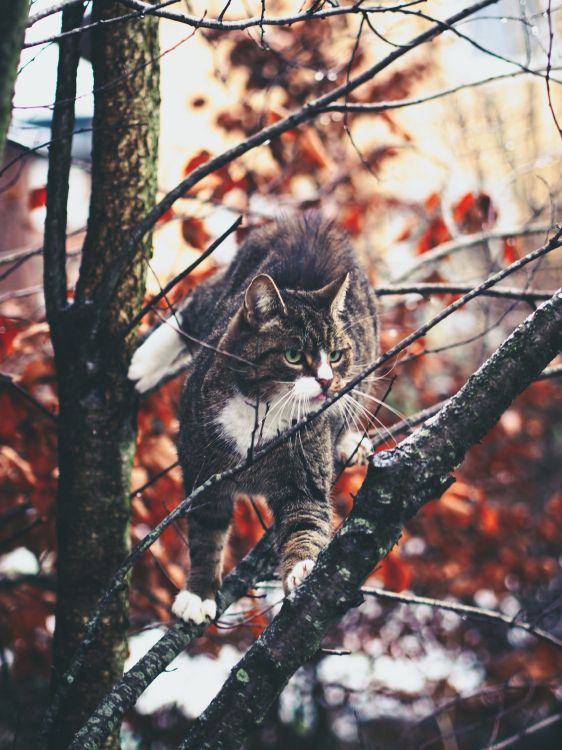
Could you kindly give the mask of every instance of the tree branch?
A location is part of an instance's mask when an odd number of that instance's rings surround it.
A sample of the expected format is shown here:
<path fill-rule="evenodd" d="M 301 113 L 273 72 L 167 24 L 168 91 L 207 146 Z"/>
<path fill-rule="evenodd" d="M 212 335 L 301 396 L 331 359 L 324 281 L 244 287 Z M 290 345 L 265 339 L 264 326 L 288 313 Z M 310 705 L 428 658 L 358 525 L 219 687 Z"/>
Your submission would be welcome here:
<path fill-rule="evenodd" d="M 0 16 L 2 20 L 2 26 L 0 30 L 0 165 L 3 160 L 6 139 L 11 118 L 13 96 L 19 58 L 23 43 L 26 23 L 29 11 L 29 0 L 0 0 Z"/>
<path fill-rule="evenodd" d="M 378 287 L 374 289 L 375 295 L 379 297 L 397 295 L 418 294 L 422 296 L 437 294 L 465 294 L 470 291 L 474 287 L 470 285 L 439 283 L 420 283 L 407 286 L 398 286 Z M 536 302 L 537 301 L 545 301 L 551 297 L 554 291 L 548 291 L 532 289 L 528 289 L 506 288 L 500 287 L 486 290 L 482 292 L 482 296 L 488 296 L 498 298 L 513 299 Z"/>
<path fill-rule="evenodd" d="M 355 377 L 333 397 L 326 400 L 320 408 L 305 417 L 277 437 L 236 465 L 210 477 L 205 482 L 194 489 L 177 507 L 140 541 L 119 567 L 101 598 L 95 611 L 84 630 L 85 635 L 67 670 L 60 680 L 59 688 L 45 717 L 45 725 L 49 725 L 58 712 L 62 699 L 76 678 L 82 666 L 87 651 L 94 641 L 100 624 L 103 613 L 113 598 L 125 584 L 128 572 L 139 558 L 175 520 L 189 513 L 194 499 L 214 485 L 236 476 L 242 471 L 261 460 L 278 446 L 311 422 L 373 372 L 401 352 L 443 320 L 465 304 L 512 273 L 559 247 L 562 228 L 549 242 L 491 277 L 467 294 L 447 307 L 429 321 L 389 350 Z"/>
<path fill-rule="evenodd" d="M 59 317 L 67 302 L 66 248 L 67 207 L 71 159 L 72 139 L 75 117 L 74 98 L 76 94 L 76 81 L 79 58 L 78 37 L 67 40 L 62 40 L 60 44 L 57 74 L 56 98 L 51 131 L 52 142 L 49 149 L 48 190 L 47 196 L 44 241 L 44 288 L 47 316 L 53 335 L 58 337 Z M 80 27 L 85 6 L 81 3 L 65 9 L 62 14 L 62 30 Z"/>
<path fill-rule="evenodd" d="M 316 653 L 326 632 L 347 610 L 360 602 L 359 590 L 365 578 L 395 544 L 400 535 L 402 525 L 428 501 L 439 496 L 452 481 L 449 473 L 456 468 L 469 448 L 483 438 L 509 405 L 562 349 L 562 293 L 562 289 L 520 325 L 437 415 L 395 449 L 375 455 L 351 513 L 340 531 L 320 556 L 312 573 L 285 603 L 280 613 L 234 668 L 220 692 L 194 725 L 180 750 L 221 750 L 238 748 L 249 732 L 259 724 L 294 672 Z"/>
<path fill-rule="evenodd" d="M 444 257 L 482 243 L 490 241 L 530 236 L 541 234 L 547 234 L 551 229 L 551 225 L 541 225 L 537 226 L 524 227 L 507 230 L 481 232 L 457 238 L 441 244 L 432 250 L 423 254 L 419 260 L 403 273 L 392 279 L 393 284 L 397 284 L 404 281 L 412 276 L 420 270 Z"/>
<path fill-rule="evenodd" d="M 451 602 L 424 597 L 397 593 L 380 588 L 368 587 L 362 587 L 361 593 L 368 595 L 399 602 L 409 605 L 424 605 L 456 613 L 463 617 L 478 618 L 501 623 L 511 628 L 520 629 L 562 650 L 562 640 L 548 632 L 527 622 L 520 621 L 496 611 L 467 605 L 455 602 Z"/>

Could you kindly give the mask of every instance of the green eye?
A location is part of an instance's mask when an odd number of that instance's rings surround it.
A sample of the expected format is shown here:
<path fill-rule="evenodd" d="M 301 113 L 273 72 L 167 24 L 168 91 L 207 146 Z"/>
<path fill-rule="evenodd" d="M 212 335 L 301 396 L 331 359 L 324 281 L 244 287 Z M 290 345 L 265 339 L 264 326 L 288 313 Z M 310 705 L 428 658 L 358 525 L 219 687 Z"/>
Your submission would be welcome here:
<path fill-rule="evenodd" d="M 342 357 L 343 354 L 341 350 L 335 350 L 329 353 L 329 360 L 331 363 L 335 363 L 340 361 Z"/>
<path fill-rule="evenodd" d="M 285 359 L 291 364 L 298 364 L 302 362 L 303 355 L 301 351 L 294 349 L 289 349 L 284 352 Z"/>

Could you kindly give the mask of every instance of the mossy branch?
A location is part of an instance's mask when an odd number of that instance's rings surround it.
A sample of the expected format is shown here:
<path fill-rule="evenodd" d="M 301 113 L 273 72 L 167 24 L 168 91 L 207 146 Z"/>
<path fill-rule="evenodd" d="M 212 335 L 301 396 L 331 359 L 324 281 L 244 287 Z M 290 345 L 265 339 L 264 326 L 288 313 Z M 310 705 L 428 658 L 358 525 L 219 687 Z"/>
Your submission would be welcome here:
<path fill-rule="evenodd" d="M 261 723 L 268 710 L 296 670 L 314 656 L 329 628 L 349 609 L 362 601 L 360 587 L 367 576 L 397 542 L 403 525 L 428 501 L 439 496 L 454 481 L 450 474 L 462 460 L 468 449 L 482 439 L 512 402 L 562 349 L 562 294 L 562 289 L 524 321 L 435 417 L 428 420 L 423 427 L 392 450 L 375 455 L 351 513 L 343 527 L 320 557 L 314 571 L 285 603 L 279 614 L 234 668 L 218 695 L 198 720 L 181 746 L 181 750 L 233 750 L 241 745 L 246 736 Z"/>

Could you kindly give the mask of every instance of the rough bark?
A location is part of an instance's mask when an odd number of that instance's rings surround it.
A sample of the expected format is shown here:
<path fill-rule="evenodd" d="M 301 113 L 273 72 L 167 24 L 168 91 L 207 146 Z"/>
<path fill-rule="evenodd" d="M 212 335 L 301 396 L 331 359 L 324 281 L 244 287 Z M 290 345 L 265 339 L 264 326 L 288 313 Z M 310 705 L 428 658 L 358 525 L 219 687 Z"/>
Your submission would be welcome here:
<path fill-rule="evenodd" d="M 46 223 L 58 221 L 58 227 L 47 231 L 45 280 L 49 322 L 53 333 L 59 390 L 60 411 L 58 440 L 60 477 L 57 498 L 57 598 L 53 685 L 55 689 L 83 635 L 84 626 L 113 573 L 130 548 L 128 538 L 130 471 L 136 436 L 136 400 L 126 374 L 135 334 L 122 338 L 128 323 L 140 310 L 144 293 L 146 267 L 151 248 L 151 236 L 145 236 L 108 304 L 102 310 L 96 293 L 101 278 L 115 263 L 133 228 L 154 205 L 156 194 L 156 164 L 158 139 L 159 85 L 157 21 L 147 18 L 119 26 L 101 26 L 92 37 L 95 98 L 92 187 L 88 228 L 74 304 L 66 305 L 61 277 L 64 273 L 64 249 L 61 245 L 61 226 L 64 233 L 66 197 L 54 202 Z M 104 694 L 121 675 L 127 648 L 126 637 L 128 598 L 125 586 L 105 613 L 96 645 L 68 694 L 50 731 L 49 748 L 64 748 Z M 94 2 L 94 20 L 121 14 L 119 2 Z M 119 747 L 115 735 L 107 739 L 105 747 Z"/>
<path fill-rule="evenodd" d="M 355 501 L 354 508 L 338 535 L 323 553 L 309 578 L 285 603 L 280 613 L 235 667 L 218 695 L 198 720 L 181 746 L 181 750 L 235 750 L 261 721 L 294 672 L 314 656 L 330 626 L 349 609 L 362 601 L 359 589 L 369 573 L 397 542 L 403 525 L 428 500 L 438 497 L 452 481 L 450 474 L 462 460 L 469 447 L 481 440 L 513 400 L 562 349 L 562 289 L 526 320 L 467 382 L 455 397 L 417 432 L 394 449 L 376 455 L 370 466 L 366 480 Z"/>
<path fill-rule="evenodd" d="M 397 541 L 402 525 L 428 500 L 438 496 L 450 480 L 449 473 L 461 460 L 466 451 L 488 431 L 515 397 L 535 378 L 562 347 L 562 294 L 558 293 L 523 324 L 514 333 L 453 398 L 414 435 L 393 450 L 377 456 L 351 514 L 339 535 L 323 554 L 319 565 L 294 599 L 287 600 L 280 619 L 275 621 L 240 664 L 242 671 L 236 678 L 237 668 L 217 700 L 198 721 L 185 748 L 237 748 L 243 736 L 259 723 L 294 671 L 315 653 L 326 630 L 348 608 L 360 602 L 360 583 Z M 187 626 L 179 622 L 132 668 L 103 700 L 73 741 L 72 750 L 99 748 L 104 738 L 152 681 L 193 638 L 201 634 L 203 626 Z M 232 581 L 227 581 L 219 597 L 219 613 L 240 593 L 263 577 L 272 561 L 257 547 L 248 557 Z M 277 661 L 274 667 L 262 653 L 265 639 L 265 649 L 274 650 Z M 246 658 L 251 666 L 252 684 L 246 686 Z"/>
<path fill-rule="evenodd" d="M 0 0 L 0 17 L 2 21 L 0 29 L 0 165 L 3 160 L 5 144 L 11 117 L 13 95 L 19 59 L 24 38 L 25 30 L 29 12 L 29 0 Z"/>

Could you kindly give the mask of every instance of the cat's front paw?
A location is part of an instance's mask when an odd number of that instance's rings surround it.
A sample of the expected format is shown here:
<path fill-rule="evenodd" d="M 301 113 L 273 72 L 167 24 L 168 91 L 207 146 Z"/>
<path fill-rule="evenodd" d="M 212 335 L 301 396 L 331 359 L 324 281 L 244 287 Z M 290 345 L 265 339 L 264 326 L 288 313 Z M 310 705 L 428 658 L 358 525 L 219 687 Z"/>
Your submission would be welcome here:
<path fill-rule="evenodd" d="M 367 463 L 368 456 L 373 453 L 373 447 L 371 441 L 367 435 L 358 431 L 352 431 L 350 430 L 343 435 L 336 447 L 336 458 L 339 463 L 346 466 L 362 465 Z"/>
<path fill-rule="evenodd" d="M 315 561 L 311 559 L 306 559 L 297 563 L 292 569 L 287 576 L 284 585 L 286 593 L 290 593 L 300 586 L 304 580 L 310 573 L 314 567 Z"/>
<path fill-rule="evenodd" d="M 182 590 L 176 597 L 172 607 L 172 611 L 175 616 L 187 622 L 192 622 L 196 624 L 201 624 L 205 619 L 214 620 L 217 612 L 216 601 L 213 599 L 206 599 L 202 600 L 199 596 L 187 590 Z"/>

